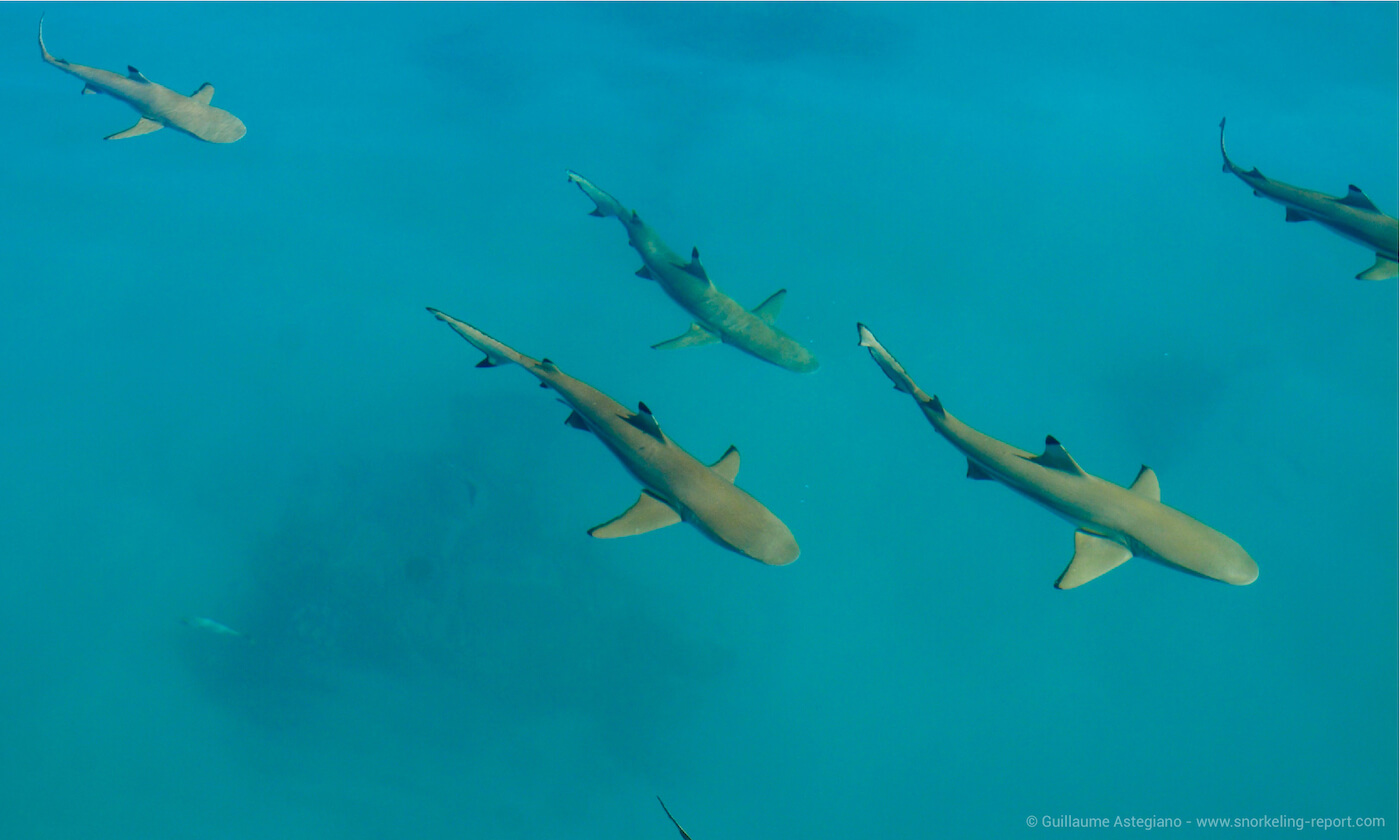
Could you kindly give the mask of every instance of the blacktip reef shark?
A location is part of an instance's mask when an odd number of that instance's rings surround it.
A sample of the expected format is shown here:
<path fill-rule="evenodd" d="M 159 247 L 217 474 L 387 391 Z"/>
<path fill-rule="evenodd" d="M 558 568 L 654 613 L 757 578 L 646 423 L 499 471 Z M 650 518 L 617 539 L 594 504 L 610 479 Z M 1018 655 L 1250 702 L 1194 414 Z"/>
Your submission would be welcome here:
<path fill-rule="evenodd" d="M 240 638 L 250 643 L 253 641 L 252 637 L 212 619 L 201 617 L 182 617 L 181 622 L 190 627 L 214 635 L 222 635 Z"/>
<path fill-rule="evenodd" d="M 205 83 L 190 96 L 184 96 L 149 80 L 135 68 L 129 66 L 127 76 L 58 59 L 48 52 L 43 42 L 41 17 L 38 41 L 44 61 L 84 81 L 83 94 L 105 94 L 128 104 L 142 116 L 132 127 L 104 138 L 110 140 L 124 139 L 150 133 L 167 126 L 211 143 L 232 143 L 246 135 L 246 127 L 237 117 L 227 111 L 210 105 L 215 90 L 211 84 Z"/>
<path fill-rule="evenodd" d="M 1255 196 L 1264 197 L 1286 207 L 1285 222 L 1315 221 L 1346 238 L 1372 249 L 1377 255 L 1373 266 L 1357 275 L 1359 280 L 1384 280 L 1397 278 L 1397 219 L 1385 214 L 1355 185 L 1350 185 L 1346 196 L 1337 198 L 1269 179 L 1256 168 L 1246 171 L 1234 164 L 1227 154 L 1224 141 L 1225 119 L 1220 122 L 1220 147 L 1223 159 L 1223 171 L 1236 176 L 1252 188 Z"/>
<path fill-rule="evenodd" d="M 683 840 L 692 840 L 689 834 L 682 828 L 671 814 L 659 796 L 657 798 L 667 816 L 679 832 Z"/>
<path fill-rule="evenodd" d="M 901 392 L 911 395 L 934 428 L 968 459 L 967 478 L 998 481 L 1076 525 L 1075 552 L 1070 563 L 1054 585 L 1061 590 L 1077 587 L 1121 565 L 1133 556 L 1147 557 L 1198 575 L 1237 585 L 1249 584 L 1259 576 L 1256 563 L 1235 541 L 1194 519 L 1161 503 L 1157 475 L 1145 465 L 1128 489 L 1087 474 L 1053 436 L 1047 436 L 1044 453 L 1034 456 L 966 426 L 944 410 L 938 398 L 921 390 L 894 357 L 877 340 L 866 326 L 858 323 L 859 345 L 868 349 L 874 361 Z"/>
<path fill-rule="evenodd" d="M 644 487 L 636 503 L 621 515 L 587 532 L 593 537 L 606 539 L 642 534 L 686 520 L 719 545 L 769 565 L 785 565 L 797 559 L 800 549 L 788 528 L 761 503 L 733 484 L 740 462 L 738 450 L 732 446 L 714 465 L 704 465 L 668 439 L 644 402 L 635 413 L 589 385 L 563 373 L 552 361 L 529 358 L 475 328 L 434 309 L 427 309 L 486 355 L 477 367 L 491 367 L 510 362 L 522 366 L 539 380 L 541 387 L 554 390 L 572 410 L 565 422 L 572 427 L 594 433 Z"/>
<path fill-rule="evenodd" d="M 644 264 L 636 275 L 657 282 L 666 293 L 696 319 L 684 335 L 652 345 L 654 349 L 672 349 L 723 342 L 780 367 L 797 372 L 812 372 L 818 368 L 817 358 L 803 346 L 774 325 L 785 298 L 787 289 L 779 290 L 750 311 L 720 291 L 709 278 L 699 259 L 698 249 L 693 248 L 688 262 L 672 251 L 635 211 L 629 211 L 617 200 L 573 171 L 567 171 L 568 180 L 576 184 L 596 205 L 590 215 L 601 217 L 616 216 L 628 232 L 630 244 L 641 256 Z"/>

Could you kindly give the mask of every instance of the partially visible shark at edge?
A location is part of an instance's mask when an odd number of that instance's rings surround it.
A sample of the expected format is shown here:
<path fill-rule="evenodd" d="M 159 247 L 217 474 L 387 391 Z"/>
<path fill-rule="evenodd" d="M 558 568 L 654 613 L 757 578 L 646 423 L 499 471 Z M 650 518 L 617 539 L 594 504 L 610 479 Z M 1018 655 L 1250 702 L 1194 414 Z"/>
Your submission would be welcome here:
<path fill-rule="evenodd" d="M 1338 198 L 1269 179 L 1256 168 L 1246 171 L 1233 163 L 1226 152 L 1224 140 L 1225 118 L 1220 123 L 1220 148 L 1223 159 L 1222 171 L 1237 177 L 1252 188 L 1255 196 L 1267 198 L 1286 207 L 1286 222 L 1315 221 L 1346 238 L 1372 249 L 1377 255 L 1373 266 L 1357 275 L 1359 280 L 1384 280 L 1397 278 L 1397 245 L 1400 241 L 1396 218 L 1385 214 L 1355 185 L 1350 185 L 1346 196 Z"/>
<path fill-rule="evenodd" d="M 491 367 L 510 362 L 522 366 L 539 380 L 541 387 L 554 390 L 572 410 L 565 422 L 571 427 L 592 432 L 645 488 L 634 505 L 621 515 L 588 531 L 591 536 L 604 539 L 636 535 L 687 521 L 719 545 L 768 565 L 783 566 L 797 559 L 800 549 L 789 529 L 761 503 L 734 484 L 740 461 L 738 450 L 731 446 L 717 462 L 707 467 L 669 440 L 644 402 L 635 413 L 589 385 L 563 373 L 551 360 L 530 358 L 465 323 L 430 307 L 429 311 L 487 356 L 476 366 Z"/>
<path fill-rule="evenodd" d="M 214 92 L 214 86 L 206 82 L 190 96 L 184 96 L 149 80 L 134 67 L 129 66 L 127 76 L 58 59 L 48 52 L 43 41 L 41 17 L 38 38 L 42 58 L 45 62 L 84 81 L 83 94 L 104 94 L 125 102 L 142 116 L 132 127 L 104 138 L 110 140 L 123 139 L 150 133 L 167 126 L 205 141 L 215 143 L 232 143 L 246 135 L 246 127 L 237 117 L 227 111 L 210 105 Z"/>
<path fill-rule="evenodd" d="M 693 248 L 690 260 L 686 261 L 669 248 L 635 211 L 629 211 L 620 202 L 573 171 L 567 171 L 568 180 L 576 184 L 596 205 L 590 215 L 601 217 L 616 216 L 629 233 L 629 244 L 641 255 L 644 265 L 636 273 L 639 277 L 656 281 L 670 297 L 697 319 L 687 332 L 675 338 L 652 345 L 656 349 L 671 349 L 723 342 L 780 367 L 797 372 L 812 372 L 818 368 L 818 361 L 809 350 L 774 325 L 785 298 L 787 289 L 780 290 L 749 311 L 717 289 L 700 263 L 698 249 Z"/>
<path fill-rule="evenodd" d="M 998 481 L 1076 525 L 1075 554 L 1055 585 L 1059 590 L 1077 587 L 1105 574 L 1135 556 L 1155 560 L 1191 573 L 1236 585 L 1251 584 L 1259 576 L 1257 564 L 1234 540 L 1161 502 L 1157 476 L 1145 465 L 1128 489 L 1087 474 L 1053 436 L 1047 436 L 1044 453 L 1035 456 L 970 428 L 945 411 L 939 399 L 921 390 L 894 357 L 888 353 L 866 326 L 858 323 L 859 345 L 868 349 L 873 360 L 901 392 L 911 395 L 933 427 L 967 458 L 967 478 Z"/>
<path fill-rule="evenodd" d="M 691 836 L 681 827 L 659 796 L 658 795 L 657 799 L 666 814 L 678 831 L 683 840 L 692 840 Z"/>

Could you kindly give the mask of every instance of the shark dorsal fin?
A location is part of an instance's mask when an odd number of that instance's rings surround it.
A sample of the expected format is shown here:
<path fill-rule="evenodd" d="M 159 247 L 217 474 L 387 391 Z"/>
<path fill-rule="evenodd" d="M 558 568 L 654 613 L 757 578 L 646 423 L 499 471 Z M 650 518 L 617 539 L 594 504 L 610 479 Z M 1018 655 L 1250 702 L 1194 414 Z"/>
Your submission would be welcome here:
<path fill-rule="evenodd" d="M 190 95 L 190 99 L 205 105 L 209 105 L 214 94 L 214 88 L 211 84 L 207 82 Z"/>
<path fill-rule="evenodd" d="M 770 326 L 774 324 L 784 302 L 787 291 L 786 289 L 780 289 L 752 310 L 755 315 Z"/>
<path fill-rule="evenodd" d="M 1041 466 L 1062 471 L 1074 475 L 1087 475 L 1054 436 L 1046 435 L 1046 447 L 1043 453 L 1030 459 Z"/>
<path fill-rule="evenodd" d="M 548 358 L 544 358 L 539 362 L 538 367 L 546 373 L 558 373 L 560 372 L 557 366 Z"/>
<path fill-rule="evenodd" d="M 1380 212 L 1376 206 L 1364 193 L 1361 189 L 1354 185 L 1349 185 L 1348 194 L 1344 197 L 1339 199 L 1339 203 L 1352 207 L 1369 211 Z"/>
<path fill-rule="evenodd" d="M 1071 589 L 1088 582 L 1117 567 L 1132 557 L 1132 552 L 1122 545 L 1112 540 L 1081 530 L 1075 530 L 1075 553 L 1070 563 L 1055 584 L 1057 589 Z"/>
<path fill-rule="evenodd" d="M 688 273 L 708 283 L 712 282 L 709 279 L 705 270 L 701 264 L 698 252 L 698 248 L 693 247 L 690 262 L 680 267 Z"/>
<path fill-rule="evenodd" d="M 712 470 L 731 483 L 735 481 L 740 465 L 740 457 L 738 449 L 731 445 L 723 456 L 711 466 Z"/>
<path fill-rule="evenodd" d="M 149 83 L 149 81 L 139 70 L 132 66 L 128 65 L 128 79 L 145 83 Z"/>
<path fill-rule="evenodd" d="M 1159 483 L 1154 471 L 1147 466 L 1143 464 L 1137 477 L 1129 488 L 1133 492 L 1158 502 L 1161 500 Z"/>
<path fill-rule="evenodd" d="M 638 411 L 625 419 L 627 423 L 655 438 L 659 441 L 664 441 L 664 436 L 657 421 L 648 407 L 642 402 L 638 402 Z"/>
<path fill-rule="evenodd" d="M 643 490 L 636 503 L 621 515 L 608 522 L 590 529 L 589 535 L 601 539 L 608 539 L 635 535 L 645 533 L 681 522 L 681 516 L 667 503 L 647 490 Z"/>

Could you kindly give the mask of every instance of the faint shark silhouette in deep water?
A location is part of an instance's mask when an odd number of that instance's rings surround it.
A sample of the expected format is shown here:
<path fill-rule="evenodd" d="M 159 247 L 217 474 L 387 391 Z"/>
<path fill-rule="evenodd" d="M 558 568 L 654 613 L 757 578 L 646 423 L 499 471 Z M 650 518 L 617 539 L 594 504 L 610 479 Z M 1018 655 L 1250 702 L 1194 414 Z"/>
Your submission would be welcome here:
<path fill-rule="evenodd" d="M 214 94 L 214 87 L 206 82 L 190 96 L 184 96 L 149 80 L 135 68 L 129 66 L 127 76 L 58 59 L 48 52 L 43 42 L 41 16 L 38 39 L 44 61 L 84 81 L 83 94 L 102 93 L 123 101 L 136 110 L 142 116 L 133 127 L 104 138 L 109 140 L 122 139 L 147 134 L 168 126 L 202 140 L 215 143 L 232 143 L 246 135 L 246 127 L 237 117 L 226 111 L 209 104 Z"/>
<path fill-rule="evenodd" d="M 214 635 L 230 636 L 239 638 L 250 643 L 254 642 L 252 637 L 212 619 L 201 617 L 181 617 L 181 622 L 194 629 Z"/>
<path fill-rule="evenodd" d="M 1127 489 L 1087 474 L 1053 436 L 1047 436 L 1045 452 L 1035 456 L 972 429 L 946 412 L 938 398 L 921 390 L 894 357 L 888 353 L 864 324 L 858 324 L 859 345 L 868 349 L 873 360 L 901 392 L 911 395 L 933 427 L 967 458 L 967 478 L 998 481 L 1076 525 L 1074 557 L 1055 585 L 1062 590 L 1077 587 L 1111 570 L 1134 556 L 1149 558 L 1198 575 L 1237 585 L 1251 584 L 1258 576 L 1257 564 L 1233 539 L 1162 503 L 1156 474 L 1144 465 L 1133 484 Z"/>
<path fill-rule="evenodd" d="M 1286 222 L 1315 221 L 1346 238 L 1372 249 L 1377 258 L 1373 266 L 1357 275 L 1356 280 L 1384 280 L 1397 278 L 1397 219 L 1385 214 L 1355 185 L 1350 185 L 1346 197 L 1337 198 L 1269 179 L 1256 168 L 1246 171 L 1234 164 L 1226 152 L 1224 140 L 1225 118 L 1220 122 L 1220 148 L 1223 159 L 1223 171 L 1236 176 L 1252 188 L 1255 196 L 1263 197 L 1283 205 L 1286 209 Z"/>
<path fill-rule="evenodd" d="M 510 362 L 522 366 L 539 380 L 542 386 L 556 391 L 573 410 L 565 421 L 571 427 L 592 432 L 645 487 L 636 503 L 620 516 L 588 532 L 599 539 L 631 536 L 688 521 L 713 541 L 729 549 L 769 565 L 785 565 L 797 559 L 800 549 L 788 528 L 761 503 L 733 484 L 739 468 L 739 451 L 732 446 L 714 465 L 703 465 L 668 438 L 644 402 L 635 413 L 589 385 L 563 373 L 554 363 L 525 356 L 473 327 L 433 308 L 427 309 L 487 356 L 477 367 L 490 367 Z"/>
<path fill-rule="evenodd" d="M 657 798 L 667 816 L 672 822 L 679 832 L 681 837 L 685 840 L 692 840 L 689 834 L 682 828 L 671 814 L 659 796 Z"/>
<path fill-rule="evenodd" d="M 601 217 L 616 216 L 629 234 L 629 243 L 641 256 L 644 264 L 636 275 L 657 282 L 668 295 L 697 319 L 684 335 L 653 345 L 654 349 L 670 349 L 711 344 L 722 341 L 772 364 L 797 372 L 812 372 L 818 368 L 817 359 L 809 350 L 774 325 L 785 298 L 787 289 L 779 290 L 750 311 L 717 289 L 700 263 L 697 249 L 693 249 L 688 262 L 669 248 L 635 211 L 628 211 L 613 197 L 570 170 L 567 175 L 596 205 L 590 215 Z"/>

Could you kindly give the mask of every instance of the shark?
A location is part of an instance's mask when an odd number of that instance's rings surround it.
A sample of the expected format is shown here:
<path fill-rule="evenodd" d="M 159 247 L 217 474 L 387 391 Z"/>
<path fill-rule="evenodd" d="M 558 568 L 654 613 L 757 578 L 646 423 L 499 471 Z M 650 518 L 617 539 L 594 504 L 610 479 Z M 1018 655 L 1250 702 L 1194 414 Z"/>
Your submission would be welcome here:
<path fill-rule="evenodd" d="M 1266 178 L 1257 167 L 1246 171 L 1232 162 L 1225 148 L 1224 135 L 1226 121 L 1223 117 L 1220 123 L 1220 148 L 1223 159 L 1222 171 L 1237 177 L 1252 188 L 1255 196 L 1262 197 L 1283 205 L 1286 209 L 1285 222 L 1315 221 L 1342 236 L 1373 250 L 1376 256 L 1375 264 L 1355 276 L 1361 280 L 1384 280 L 1397 278 L 1397 243 L 1400 237 L 1397 232 L 1397 218 L 1384 214 L 1356 185 L 1349 185 L 1347 196 L 1334 197 Z"/>
<path fill-rule="evenodd" d="M 128 129 L 110 135 L 103 139 L 116 140 L 143 135 L 168 127 L 211 143 L 232 143 L 246 135 L 246 128 L 240 119 L 227 111 L 210 105 L 214 92 L 214 86 L 206 82 L 188 97 L 147 79 L 136 67 L 128 66 L 126 76 L 109 71 L 72 63 L 49 54 L 44 44 L 41 17 L 38 39 L 42 57 L 45 62 L 84 81 L 83 94 L 105 94 L 124 102 L 141 114 L 137 123 Z"/>
<path fill-rule="evenodd" d="M 236 630 L 210 618 L 198 617 L 181 617 L 181 622 L 190 627 L 210 634 L 236 637 L 252 643 L 252 637 L 240 631 Z"/>
<path fill-rule="evenodd" d="M 587 531 L 594 538 L 607 539 L 643 534 L 686 520 L 718 545 L 773 567 L 789 564 L 799 557 L 799 547 L 789 528 L 757 500 L 734 484 L 740 464 L 739 451 L 732 445 L 716 463 L 702 464 L 667 437 L 645 402 L 634 412 L 587 384 L 564 373 L 548 358 L 538 360 L 524 355 L 469 325 L 431 307 L 427 310 L 486 355 L 477 367 L 492 367 L 508 363 L 518 364 L 536 377 L 541 387 L 553 390 L 572 411 L 564 421 L 568 426 L 593 433 L 644 487 L 637 501 L 622 514 Z"/>
<path fill-rule="evenodd" d="M 811 352 L 776 326 L 776 320 L 787 294 L 786 289 L 780 289 L 751 310 L 747 310 L 716 287 L 701 264 L 698 248 L 692 248 L 690 259 L 686 260 L 676 254 L 636 212 L 627 210 L 619 201 L 570 169 L 566 177 L 596 204 L 590 215 L 603 218 L 616 217 L 628 232 L 630 244 L 642 258 L 643 267 L 636 272 L 637 276 L 657 282 L 667 294 L 696 319 L 685 334 L 653 345 L 653 349 L 674 349 L 723 342 L 770 363 L 792 371 L 805 373 L 815 371 L 820 364 Z"/>
<path fill-rule="evenodd" d="M 658 795 L 657 799 L 667 816 L 679 832 L 680 836 L 685 840 L 693 840 L 690 836 L 679 824 L 659 796 Z"/>
<path fill-rule="evenodd" d="M 1203 577 L 1245 586 L 1258 578 L 1258 566 L 1236 541 L 1162 502 L 1157 475 L 1144 464 L 1130 487 L 1122 487 L 1086 473 L 1054 436 L 1047 436 L 1043 453 L 1037 455 L 1018 449 L 969 427 L 947 412 L 938 398 L 924 392 L 864 324 L 858 324 L 859 346 L 867 348 L 873 360 L 899 391 L 912 397 L 934 429 L 966 457 L 968 479 L 997 481 L 1076 525 L 1073 559 L 1054 584 L 1057 589 L 1071 589 L 1087 583 L 1138 556 Z"/>

